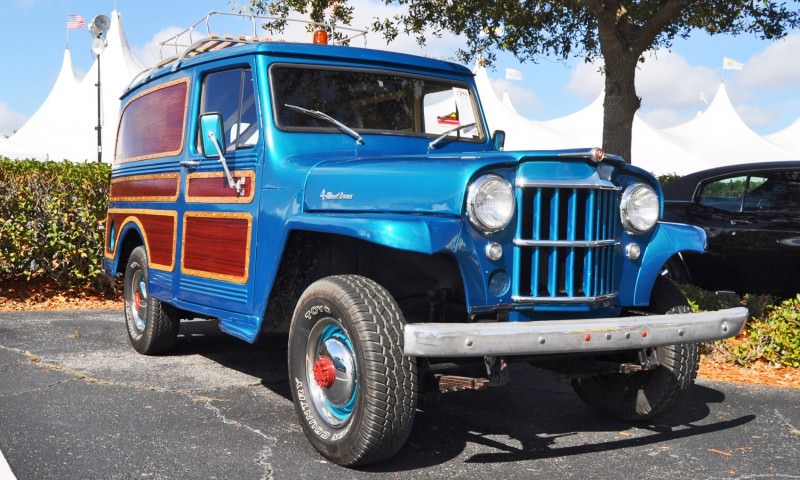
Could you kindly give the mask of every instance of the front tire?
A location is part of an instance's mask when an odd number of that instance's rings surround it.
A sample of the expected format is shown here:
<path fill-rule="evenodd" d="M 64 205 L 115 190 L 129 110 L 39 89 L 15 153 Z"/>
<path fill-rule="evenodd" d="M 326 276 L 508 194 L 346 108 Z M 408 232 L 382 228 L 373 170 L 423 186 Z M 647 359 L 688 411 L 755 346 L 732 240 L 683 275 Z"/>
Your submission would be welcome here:
<path fill-rule="evenodd" d="M 396 302 L 384 288 L 370 279 L 355 275 L 341 275 L 324 278 L 309 286 L 299 300 L 293 316 L 289 337 L 288 361 L 292 395 L 297 413 L 304 432 L 314 447 L 329 460 L 344 466 L 362 465 L 381 461 L 395 454 L 404 444 L 411 430 L 417 402 L 417 372 L 415 359 L 403 354 L 403 316 Z"/>
<path fill-rule="evenodd" d="M 139 246 L 131 252 L 126 269 L 124 279 L 124 311 L 129 341 L 137 352 L 148 355 L 163 353 L 173 348 L 176 343 L 179 325 L 179 320 L 177 312 L 174 308 L 149 295 L 149 268 L 146 252 L 144 246 Z"/>
<path fill-rule="evenodd" d="M 580 398 L 600 413 L 622 420 L 633 421 L 647 420 L 665 414 L 675 408 L 682 396 L 694 382 L 699 364 L 699 350 L 697 344 L 679 344 L 656 347 L 656 353 L 659 363 L 654 369 L 630 374 L 609 374 L 577 379 L 572 382 L 574 388 Z M 659 276 L 653 288 L 649 310 L 654 313 L 663 314 L 687 313 L 691 311 L 687 301 L 675 284 L 663 276 Z"/>

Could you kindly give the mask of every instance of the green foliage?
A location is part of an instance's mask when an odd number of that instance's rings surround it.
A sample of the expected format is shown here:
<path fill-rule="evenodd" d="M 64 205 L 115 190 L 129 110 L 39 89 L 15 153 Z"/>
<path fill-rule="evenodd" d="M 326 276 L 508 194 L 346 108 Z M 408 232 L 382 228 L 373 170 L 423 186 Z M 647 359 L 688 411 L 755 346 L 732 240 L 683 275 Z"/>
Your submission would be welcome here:
<path fill-rule="evenodd" d="M 690 285 L 680 285 L 694 311 L 706 311 L 745 306 L 749 309 L 749 316 L 743 332 L 740 336 L 703 345 L 700 351 L 705 354 L 713 354 L 718 353 L 731 363 L 747 366 L 759 362 L 765 362 L 775 366 L 800 367 L 800 295 L 777 304 L 774 296 L 746 294 L 741 298 L 734 294 L 719 292 L 712 292 Z"/>
<path fill-rule="evenodd" d="M 662 187 L 666 185 L 671 182 L 681 178 L 681 176 L 676 173 L 672 173 L 664 174 L 657 177 L 657 179 L 659 183 Z"/>
<path fill-rule="evenodd" d="M 760 360 L 776 365 L 800 368 L 800 294 L 794 298 L 788 299 L 770 309 L 766 317 L 759 321 L 748 323 L 745 336 L 742 342 L 735 345 L 732 350 L 737 363 L 744 365 Z"/>
<path fill-rule="evenodd" d="M 50 277 L 65 288 L 93 286 L 102 287 L 104 283 L 101 267 L 105 219 L 109 186 L 110 166 L 102 163 L 87 163 L 18 161 L 0 158 L 0 279 Z"/>

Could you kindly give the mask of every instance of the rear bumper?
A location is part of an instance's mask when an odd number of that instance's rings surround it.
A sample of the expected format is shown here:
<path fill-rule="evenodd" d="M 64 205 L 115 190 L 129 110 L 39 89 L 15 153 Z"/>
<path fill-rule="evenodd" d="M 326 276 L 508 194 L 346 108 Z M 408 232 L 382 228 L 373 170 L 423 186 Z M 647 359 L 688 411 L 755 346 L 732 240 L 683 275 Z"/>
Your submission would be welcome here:
<path fill-rule="evenodd" d="M 741 307 L 716 311 L 697 313 L 589 319 L 518 322 L 472 323 L 426 323 L 406 325 L 404 333 L 404 353 L 409 356 L 434 357 L 465 357 L 495 355 L 523 355 L 596 352 L 637 349 L 663 345 L 712 341 L 735 336 L 742 330 L 748 314 L 748 309 Z"/>

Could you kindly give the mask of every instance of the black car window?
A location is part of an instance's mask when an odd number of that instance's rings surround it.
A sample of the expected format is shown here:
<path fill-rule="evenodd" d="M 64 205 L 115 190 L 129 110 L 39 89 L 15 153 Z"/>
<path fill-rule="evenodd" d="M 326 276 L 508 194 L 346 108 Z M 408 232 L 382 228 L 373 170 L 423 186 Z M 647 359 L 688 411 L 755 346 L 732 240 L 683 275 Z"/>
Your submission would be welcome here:
<path fill-rule="evenodd" d="M 200 113 L 216 112 L 221 114 L 223 118 L 226 141 L 230 150 L 252 147 L 257 143 L 259 134 L 258 127 L 258 120 L 251 69 L 234 69 L 207 74 L 203 81 L 201 97 Z"/>
<path fill-rule="evenodd" d="M 713 181 L 702 186 L 700 194 L 698 198 L 698 203 L 708 206 L 734 212 L 741 211 L 742 198 L 744 194 L 748 176 L 736 176 Z"/>
<path fill-rule="evenodd" d="M 748 187 L 744 207 L 745 211 L 763 211 L 787 213 L 797 212 L 800 207 L 800 172 L 794 171 L 781 171 L 772 173 L 765 177 L 751 177 Z"/>

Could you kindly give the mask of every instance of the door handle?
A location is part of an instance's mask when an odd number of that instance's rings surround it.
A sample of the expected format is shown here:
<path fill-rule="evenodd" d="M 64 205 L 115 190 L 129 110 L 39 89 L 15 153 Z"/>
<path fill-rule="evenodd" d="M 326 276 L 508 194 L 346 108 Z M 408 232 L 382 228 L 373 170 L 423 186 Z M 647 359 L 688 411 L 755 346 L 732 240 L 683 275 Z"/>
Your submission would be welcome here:
<path fill-rule="evenodd" d="M 199 161 L 188 160 L 184 160 L 180 162 L 180 165 L 187 168 L 194 168 L 200 165 Z"/>

